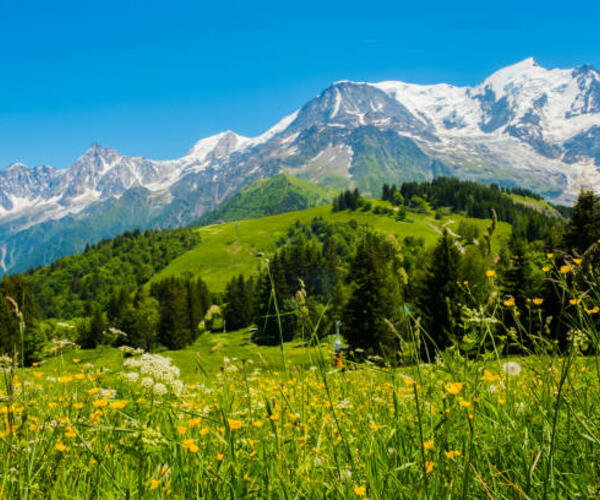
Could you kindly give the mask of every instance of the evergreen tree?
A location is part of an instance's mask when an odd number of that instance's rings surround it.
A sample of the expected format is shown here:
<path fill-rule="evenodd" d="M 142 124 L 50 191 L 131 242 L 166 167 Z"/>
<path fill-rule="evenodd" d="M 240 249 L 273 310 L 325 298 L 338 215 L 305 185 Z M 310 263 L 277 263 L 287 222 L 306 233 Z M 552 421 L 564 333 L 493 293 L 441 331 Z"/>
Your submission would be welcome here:
<path fill-rule="evenodd" d="M 600 239 L 600 197 L 595 194 L 592 190 L 582 190 L 575 205 L 564 235 L 564 244 L 568 251 L 575 251 L 582 255 L 589 247 Z"/>
<path fill-rule="evenodd" d="M 462 292 L 459 284 L 461 260 L 461 254 L 450 234 L 445 230 L 432 254 L 419 295 L 418 302 L 423 315 L 423 325 L 426 331 L 421 334 L 421 354 L 424 360 L 433 360 L 436 350 L 442 350 L 452 345 L 454 339 L 456 326 L 460 320 L 460 303 Z"/>
<path fill-rule="evenodd" d="M 355 256 L 351 264 L 350 274 L 349 278 L 352 284 L 352 290 L 344 311 L 344 334 L 349 346 L 353 349 L 360 348 L 367 352 L 380 353 L 385 353 L 393 349 L 397 342 L 392 326 L 399 320 L 401 296 L 399 282 L 393 268 L 392 262 L 394 257 L 389 244 L 380 236 L 374 233 L 367 233 L 358 245 Z M 338 294 L 343 293 L 339 289 Z"/>

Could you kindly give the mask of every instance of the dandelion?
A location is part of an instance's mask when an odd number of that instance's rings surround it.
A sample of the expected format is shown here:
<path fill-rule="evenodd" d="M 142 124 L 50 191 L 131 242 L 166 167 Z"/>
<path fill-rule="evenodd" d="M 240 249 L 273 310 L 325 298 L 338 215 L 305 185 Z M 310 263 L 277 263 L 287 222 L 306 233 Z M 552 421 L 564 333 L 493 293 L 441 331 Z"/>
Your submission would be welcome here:
<path fill-rule="evenodd" d="M 188 430 L 187 427 L 183 426 L 178 426 L 177 429 L 177 433 L 181 435 L 184 435 L 187 431 Z"/>
<path fill-rule="evenodd" d="M 426 450 L 432 448 L 434 445 L 434 443 L 433 439 L 430 439 L 423 442 L 423 448 Z"/>
<path fill-rule="evenodd" d="M 218 461 L 222 461 L 224 458 L 224 454 L 222 453 L 217 453 L 216 457 Z"/>
<path fill-rule="evenodd" d="M 590 315 L 597 314 L 600 312 L 600 307 L 598 306 L 596 306 L 590 309 L 586 308 L 585 307 L 585 312 Z"/>
<path fill-rule="evenodd" d="M 444 451 L 446 458 L 451 460 L 461 455 L 461 452 L 456 450 L 447 450 L 449 451 Z"/>
<path fill-rule="evenodd" d="M 460 400 L 459 402 L 459 406 L 464 409 L 470 407 L 472 403 L 470 401 Z"/>
<path fill-rule="evenodd" d="M 380 429 L 381 427 L 382 426 L 377 424 L 371 423 L 369 426 L 370 429 L 375 431 Z"/>
<path fill-rule="evenodd" d="M 110 403 L 110 408 L 113 409 L 121 410 L 125 408 L 127 404 L 127 401 L 114 401 Z"/>
<path fill-rule="evenodd" d="M 463 389 L 464 383 L 462 382 L 453 382 L 451 383 L 446 383 L 444 387 L 447 393 L 454 395 L 458 394 Z"/>
<path fill-rule="evenodd" d="M 532 302 L 534 305 L 539 307 L 540 306 L 543 304 L 544 300 L 543 298 L 534 298 L 533 297 Z"/>
<path fill-rule="evenodd" d="M 573 261 L 576 265 L 580 265 L 582 263 L 582 259 L 580 258 L 574 258 Z"/>
<path fill-rule="evenodd" d="M 502 368 L 504 372 L 508 375 L 512 376 L 516 376 L 520 374 L 521 372 L 521 367 L 518 363 L 509 361 L 509 362 L 504 363 Z"/>
<path fill-rule="evenodd" d="M 485 271 L 486 277 L 491 278 L 495 276 L 496 275 L 496 271 L 491 269 L 489 269 Z"/>
<path fill-rule="evenodd" d="M 542 269 L 545 272 L 549 272 L 551 270 L 550 266 L 543 266 Z"/>
<path fill-rule="evenodd" d="M 579 298 L 571 298 L 573 299 L 569 299 L 569 304 L 575 306 L 580 304 L 581 303 L 581 299 Z"/>
<path fill-rule="evenodd" d="M 150 488 L 153 489 L 157 489 L 160 484 L 160 480 L 158 479 L 152 479 L 150 482 Z"/>
<path fill-rule="evenodd" d="M 43 373 L 39 371 L 34 371 L 33 374 L 35 378 L 41 378 L 43 375 Z"/>
<path fill-rule="evenodd" d="M 547 253 L 546 255 L 548 259 L 552 259 L 554 255 L 553 253 Z"/>
<path fill-rule="evenodd" d="M 430 474 L 433 472 L 434 468 L 434 462 L 432 461 L 426 461 L 425 464 L 425 470 L 426 474 Z"/>
<path fill-rule="evenodd" d="M 572 268 L 568 265 L 562 265 L 559 270 L 561 274 L 567 274 L 571 269 Z"/>
<path fill-rule="evenodd" d="M 96 408 L 100 408 L 105 407 L 108 405 L 108 401 L 105 399 L 100 399 L 102 400 L 98 400 L 93 403 Z"/>
<path fill-rule="evenodd" d="M 497 376 L 493 374 L 488 370 L 484 370 L 484 375 L 481 377 L 485 380 L 489 382 L 492 382 L 496 380 L 497 378 Z"/>

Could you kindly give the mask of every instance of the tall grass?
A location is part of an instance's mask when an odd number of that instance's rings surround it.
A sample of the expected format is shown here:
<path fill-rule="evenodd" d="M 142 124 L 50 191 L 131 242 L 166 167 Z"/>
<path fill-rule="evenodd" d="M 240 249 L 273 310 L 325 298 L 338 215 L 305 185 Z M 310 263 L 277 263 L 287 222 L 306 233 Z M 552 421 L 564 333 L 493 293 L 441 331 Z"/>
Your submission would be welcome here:
<path fill-rule="evenodd" d="M 600 370 L 597 357 L 598 335 L 595 308 L 600 305 L 598 281 L 592 270 L 571 262 L 566 273 L 557 268 L 549 275 L 563 299 L 564 312 L 572 332 L 568 346 L 562 353 L 548 337 L 543 317 L 537 331 L 529 331 L 500 296 L 492 299 L 483 310 L 470 311 L 464 324 L 462 342 L 438 355 L 431 363 L 423 363 L 417 343 L 427 334 L 415 319 L 404 342 L 413 346 L 407 366 L 376 358 L 335 368 L 331 348 L 319 341 L 320 320 L 306 331 L 305 357 L 310 362 L 299 365 L 288 359 L 282 345 L 282 370 L 265 362 L 258 347 L 254 357 L 224 360 L 221 372 L 211 378 L 200 370 L 195 382 L 182 390 L 172 377 L 167 380 L 161 358 L 134 370 L 130 361 L 120 370 L 109 371 L 74 359 L 66 352 L 57 352 L 60 361 L 52 371 L 44 366 L 15 370 L 15 361 L 6 359 L 1 407 L 0 454 L 3 458 L 0 496 L 12 498 L 351 498 L 594 498 L 600 494 Z M 500 319 L 511 315 L 515 326 L 509 335 L 499 335 Z M 587 282 L 585 295 L 573 284 Z M 506 357 L 518 347 L 524 355 Z M 533 303 L 530 314 L 539 314 Z"/>

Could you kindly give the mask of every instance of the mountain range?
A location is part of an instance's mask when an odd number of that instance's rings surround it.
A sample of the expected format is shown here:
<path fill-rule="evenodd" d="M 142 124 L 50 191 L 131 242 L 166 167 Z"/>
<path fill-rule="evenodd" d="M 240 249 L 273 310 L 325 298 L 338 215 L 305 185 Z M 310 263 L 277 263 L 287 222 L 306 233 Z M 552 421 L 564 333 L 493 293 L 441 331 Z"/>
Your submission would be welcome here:
<path fill-rule="evenodd" d="M 200 140 L 182 158 L 160 161 L 125 155 L 99 145 L 92 146 L 68 169 L 56 169 L 49 166 L 29 167 L 17 162 L 0 171 L 0 273 L 21 271 L 82 250 L 85 245 L 133 228 L 174 227 L 193 223 L 256 180 L 284 173 L 330 189 L 357 187 L 367 194 L 378 195 L 382 184 L 426 180 L 442 175 L 532 189 L 553 202 L 571 203 L 582 187 L 600 188 L 600 73 L 590 66 L 567 69 L 545 69 L 531 58 L 499 70 L 474 87 L 459 87 L 446 84 L 421 85 L 392 81 L 375 83 L 338 81 L 259 137 L 248 138 L 229 131 Z"/>

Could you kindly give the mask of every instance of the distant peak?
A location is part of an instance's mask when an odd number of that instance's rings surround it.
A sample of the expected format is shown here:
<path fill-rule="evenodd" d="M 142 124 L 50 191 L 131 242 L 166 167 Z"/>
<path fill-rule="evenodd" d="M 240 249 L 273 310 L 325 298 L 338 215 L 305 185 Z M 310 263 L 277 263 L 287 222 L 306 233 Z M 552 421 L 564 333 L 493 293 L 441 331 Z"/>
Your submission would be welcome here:
<path fill-rule="evenodd" d="M 97 143 L 95 143 L 87 149 L 85 153 L 85 155 L 97 155 L 104 156 L 102 155 L 113 154 L 117 152 L 113 149 L 107 148 Z"/>

